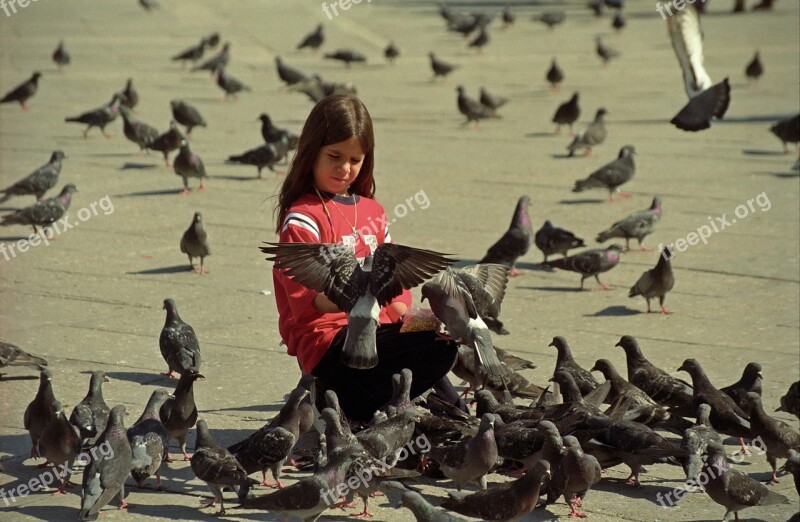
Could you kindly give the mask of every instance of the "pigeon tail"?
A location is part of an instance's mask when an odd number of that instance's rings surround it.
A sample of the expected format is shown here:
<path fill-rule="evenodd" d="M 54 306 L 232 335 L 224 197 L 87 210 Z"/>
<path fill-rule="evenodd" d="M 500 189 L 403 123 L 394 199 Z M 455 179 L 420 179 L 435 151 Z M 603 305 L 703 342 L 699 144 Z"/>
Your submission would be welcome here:
<path fill-rule="evenodd" d="M 378 357 L 375 338 L 376 324 L 371 317 L 364 318 L 351 315 L 348 320 L 347 332 L 342 352 L 340 356 L 340 361 L 349 367 L 359 369 L 367 369 L 375 367 L 378 363 Z"/>
<path fill-rule="evenodd" d="M 692 98 L 670 122 L 681 130 L 695 132 L 709 128 L 712 117 L 720 119 L 724 116 L 730 103 L 730 87 L 728 77 L 719 83 L 714 85 Z"/>

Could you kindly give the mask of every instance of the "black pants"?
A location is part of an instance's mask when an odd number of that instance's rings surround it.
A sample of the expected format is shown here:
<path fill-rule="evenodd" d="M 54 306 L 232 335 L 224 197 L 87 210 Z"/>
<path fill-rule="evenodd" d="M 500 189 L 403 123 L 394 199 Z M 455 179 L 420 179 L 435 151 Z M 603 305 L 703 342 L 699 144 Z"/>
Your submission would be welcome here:
<path fill-rule="evenodd" d="M 376 339 L 379 362 L 374 368 L 362 370 L 349 367 L 339 361 L 346 335 L 346 326 L 335 336 L 326 354 L 311 373 L 318 379 L 318 398 L 324 407 L 324 393 L 328 388 L 335 391 L 345 415 L 350 419 L 358 421 L 369 421 L 375 412 L 392 398 L 392 375 L 398 373 L 405 367 L 412 371 L 411 398 L 415 398 L 436 385 L 452 388 L 446 376 L 454 364 L 457 356 L 457 343 L 438 339 L 433 331 L 399 333 L 400 323 L 378 325 Z M 446 384 L 439 384 L 444 379 Z"/>

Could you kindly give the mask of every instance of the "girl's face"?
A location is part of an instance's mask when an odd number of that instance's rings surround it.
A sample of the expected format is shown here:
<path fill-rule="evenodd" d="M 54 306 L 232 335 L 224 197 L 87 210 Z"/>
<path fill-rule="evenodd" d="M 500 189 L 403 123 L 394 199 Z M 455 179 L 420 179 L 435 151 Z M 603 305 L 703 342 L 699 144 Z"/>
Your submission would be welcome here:
<path fill-rule="evenodd" d="M 363 164 L 365 156 L 358 138 L 354 137 L 348 140 L 328 145 L 321 148 L 314 163 L 313 170 L 315 184 L 320 190 L 337 195 L 347 195 L 349 186 L 355 181 Z"/>

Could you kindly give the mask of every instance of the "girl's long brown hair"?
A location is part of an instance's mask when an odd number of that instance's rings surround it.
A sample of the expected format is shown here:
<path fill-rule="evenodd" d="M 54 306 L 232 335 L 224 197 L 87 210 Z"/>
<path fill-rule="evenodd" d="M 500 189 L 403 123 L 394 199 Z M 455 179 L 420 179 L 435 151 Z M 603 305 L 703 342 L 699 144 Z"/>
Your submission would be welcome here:
<path fill-rule="evenodd" d="M 374 199 L 375 185 L 373 174 L 374 162 L 374 140 L 372 120 L 364 104 L 357 98 L 351 95 L 331 95 L 321 100 L 314 106 L 305 123 L 299 139 L 298 148 L 289 171 L 282 185 L 277 206 L 278 216 L 275 232 L 279 233 L 284 219 L 290 207 L 298 198 L 314 189 L 313 166 L 321 147 L 358 137 L 365 156 L 358 176 L 350 187 L 351 193 Z"/>

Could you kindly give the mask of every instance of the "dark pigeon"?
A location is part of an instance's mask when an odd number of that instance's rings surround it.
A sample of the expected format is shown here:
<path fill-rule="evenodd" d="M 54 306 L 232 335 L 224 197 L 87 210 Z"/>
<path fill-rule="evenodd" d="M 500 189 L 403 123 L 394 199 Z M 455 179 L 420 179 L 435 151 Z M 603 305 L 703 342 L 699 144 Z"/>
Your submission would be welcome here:
<path fill-rule="evenodd" d="M 748 79 L 752 82 L 757 82 L 764 72 L 764 68 L 760 58 L 759 52 L 757 50 L 752 60 L 748 63 L 745 69 L 745 74 Z"/>
<path fill-rule="evenodd" d="M 622 12 L 618 11 L 612 20 L 612 26 L 618 33 L 622 31 L 626 25 L 626 20 Z"/>
<path fill-rule="evenodd" d="M 299 137 L 285 129 L 280 128 L 274 125 L 270 117 L 266 113 L 262 113 L 258 119 L 262 124 L 261 133 L 265 143 L 274 143 L 282 140 L 286 137 L 288 144 L 288 149 L 293 150 L 297 148 Z"/>
<path fill-rule="evenodd" d="M 38 227 L 48 227 L 57 221 L 64 217 L 70 205 L 73 193 L 78 191 L 73 183 L 65 185 L 59 195 L 38 202 L 33 205 L 18 210 L 10 214 L 5 215 L 0 222 L 1 226 L 20 225 L 28 225 L 33 227 L 34 233 L 38 233 Z"/>
<path fill-rule="evenodd" d="M 783 411 L 794 415 L 800 419 L 800 381 L 796 381 L 791 384 L 786 394 L 780 398 L 780 407 L 775 410 L 777 411 Z"/>
<path fill-rule="evenodd" d="M 479 120 L 495 117 L 495 111 L 492 109 L 483 105 L 479 102 L 471 98 L 465 94 L 465 90 L 463 86 L 458 86 L 456 90 L 458 91 L 457 102 L 457 107 L 460 113 L 464 115 L 467 119 L 462 125 L 466 125 L 474 121 L 476 124 L 476 129 L 479 128 Z"/>
<path fill-rule="evenodd" d="M 612 245 L 604 249 L 589 249 L 574 255 L 546 262 L 542 266 L 548 266 L 570 271 L 576 272 L 581 274 L 581 290 L 585 290 L 584 285 L 585 278 L 594 277 L 603 290 L 609 290 L 612 288 L 599 280 L 599 274 L 613 269 L 619 263 L 622 248 L 617 245 Z"/>
<path fill-rule="evenodd" d="M 73 461 L 81 451 L 81 436 L 78 429 L 67 420 L 64 410 L 60 402 L 54 401 L 52 407 L 55 417 L 47 426 L 41 434 L 40 445 L 42 452 L 48 463 L 52 464 L 61 481 L 61 485 L 56 492 L 64 494 L 70 485 L 71 466 Z"/>
<path fill-rule="evenodd" d="M 363 63 L 367 61 L 367 58 L 362 54 L 356 51 L 349 49 L 340 49 L 332 53 L 328 53 L 324 55 L 324 58 L 342 61 L 348 68 L 355 62 Z"/>
<path fill-rule="evenodd" d="M 474 437 L 462 440 L 457 445 L 432 448 L 427 456 L 439 463 L 442 473 L 454 482 L 459 492 L 468 482 L 476 482 L 483 490 L 487 489 L 486 476 L 494 465 L 498 456 L 497 447 L 494 435 L 494 414 L 487 413 L 482 416 L 479 431 Z"/>
<path fill-rule="evenodd" d="M 198 190 L 201 191 L 205 190 L 204 179 L 208 177 L 202 160 L 199 156 L 192 152 L 186 140 L 182 140 L 179 153 L 174 160 L 173 167 L 175 174 L 181 177 L 183 181 L 184 188 L 180 195 L 188 195 L 190 191 L 188 187 L 188 177 L 200 178 L 200 184 Z"/>
<path fill-rule="evenodd" d="M 175 120 L 171 120 L 169 129 L 165 132 L 157 136 L 148 146 L 148 149 L 162 152 L 167 167 L 171 167 L 171 164 L 169 160 L 169 153 L 179 149 L 181 141 L 185 139 L 178 129 Z"/>
<path fill-rule="evenodd" d="M 191 459 L 186 450 L 186 437 L 190 428 L 194 425 L 197 420 L 198 414 L 194 399 L 193 385 L 196 380 L 205 377 L 191 368 L 182 373 L 173 394 L 161 407 L 159 411 L 159 417 L 167 431 L 168 440 L 176 439 L 186 462 Z M 172 462 L 167 447 L 164 454 L 164 461 Z"/>
<path fill-rule="evenodd" d="M 498 96 L 494 96 L 481 86 L 479 100 L 482 105 L 494 111 L 495 111 L 507 103 L 508 99 L 504 97 Z"/>
<path fill-rule="evenodd" d="M 723 81 L 710 87 L 694 96 L 670 122 L 678 128 L 685 131 L 694 132 L 709 128 L 712 117 L 722 119 L 728 108 L 730 101 L 730 83 L 726 77 Z"/>
<path fill-rule="evenodd" d="M 38 91 L 38 81 L 42 74 L 38 72 L 34 72 L 30 79 L 16 87 L 5 95 L 0 101 L 0 103 L 8 103 L 19 102 L 23 110 L 28 110 L 28 106 L 27 101 Z"/>
<path fill-rule="evenodd" d="M 213 74 L 217 71 L 226 67 L 230 59 L 230 43 L 226 41 L 221 50 L 216 55 L 199 65 L 192 68 L 191 71 L 208 71 Z"/>
<path fill-rule="evenodd" d="M 280 79 L 288 85 L 290 86 L 302 82 L 312 79 L 308 75 L 294 68 L 283 63 L 282 59 L 280 57 L 276 57 L 275 59 L 277 71 Z"/>
<path fill-rule="evenodd" d="M 672 254 L 671 249 L 664 249 L 660 254 L 656 266 L 652 269 L 644 272 L 630 290 L 628 296 L 633 297 L 641 295 L 647 300 L 647 312 L 651 314 L 650 300 L 654 298 L 658 297 L 662 315 L 672 313 L 664 306 L 665 296 L 673 287 L 675 282 L 670 259 Z"/>
<path fill-rule="evenodd" d="M 471 294 L 477 311 L 490 330 L 501 335 L 505 335 L 509 333 L 499 319 L 501 307 L 508 281 L 508 271 L 505 265 L 495 264 L 477 264 L 453 270 L 455 276 L 462 281 Z"/>
<path fill-rule="evenodd" d="M 703 456 L 706 455 L 706 449 L 710 441 L 714 441 L 720 444 L 722 443 L 721 438 L 711 426 L 709 416 L 712 408 L 707 404 L 700 404 L 697 409 L 697 414 L 695 426 L 685 429 L 680 447 L 688 453 L 683 465 L 687 480 L 698 484 L 698 478 L 703 466 Z"/>
<path fill-rule="evenodd" d="M 503 363 L 512 370 L 534 369 L 538 366 L 531 361 L 512 354 L 496 346 L 495 345 L 495 350 Z M 497 333 L 503 334 L 503 332 L 494 332 Z"/>
<path fill-rule="evenodd" d="M 431 67 L 434 73 L 434 79 L 439 76 L 446 79 L 447 76 L 456 69 L 459 67 L 457 66 L 441 60 L 437 58 L 433 52 L 430 52 L 429 55 Z"/>
<path fill-rule="evenodd" d="M 279 142 L 273 143 L 266 143 L 237 155 L 232 155 L 228 157 L 228 161 L 245 165 L 252 165 L 257 167 L 258 175 L 258 179 L 262 179 L 262 169 L 265 167 L 274 172 L 274 166 L 281 160 L 282 156 L 276 146 Z"/>
<path fill-rule="evenodd" d="M 534 16 L 533 19 L 534 21 L 538 21 L 548 26 L 548 28 L 552 30 L 555 26 L 560 24 L 564 22 L 566 16 L 564 11 L 554 11 L 550 12 L 545 12 Z"/>
<path fill-rule="evenodd" d="M 221 36 L 218 32 L 214 32 L 204 38 L 210 48 L 215 48 L 219 44 L 221 40 Z"/>
<path fill-rule="evenodd" d="M 0 341 L 0 368 L 4 368 L 8 366 L 29 366 L 38 368 L 41 370 L 48 365 L 47 361 L 40 357 L 32 355 L 13 344 L 2 341 Z M 0 373 L 0 377 L 2 377 L 3 373 Z"/>
<path fill-rule="evenodd" d="M 607 112 L 605 108 L 601 108 L 597 110 L 595 118 L 593 122 L 589 124 L 586 128 L 579 131 L 567 148 L 569 151 L 569 156 L 572 157 L 577 150 L 584 149 L 586 155 L 591 154 L 592 148 L 605 142 L 607 134 L 604 117 Z"/>
<path fill-rule="evenodd" d="M 598 234 L 596 240 L 601 243 L 606 241 L 611 238 L 624 238 L 626 241 L 626 250 L 630 250 L 629 242 L 631 238 L 636 238 L 639 243 L 641 250 L 649 250 L 642 243 L 645 237 L 653 232 L 656 225 L 661 218 L 662 210 L 660 197 L 656 196 L 648 209 L 636 212 L 615 223 L 608 229 Z M 670 251 L 670 255 L 674 254 Z"/>
<path fill-rule="evenodd" d="M 210 254 L 210 249 L 207 239 L 207 234 L 204 229 L 202 220 L 202 216 L 200 212 L 195 212 L 192 222 L 183 235 L 180 242 L 180 246 L 181 252 L 188 255 L 190 263 L 190 269 L 194 272 L 193 258 L 200 257 L 200 265 L 199 274 L 207 273 L 204 267 L 204 258 Z"/>
<path fill-rule="evenodd" d="M 570 130 L 570 136 L 574 136 L 573 125 L 578 119 L 580 115 L 579 97 L 581 96 L 576 91 L 569 100 L 559 105 L 552 119 L 552 122 L 558 124 L 554 134 L 559 134 L 561 129 L 561 125 L 568 125 Z"/>
<path fill-rule="evenodd" d="M 149 12 L 160 7 L 159 3 L 155 0 L 138 0 L 139 5 L 146 11 Z"/>
<path fill-rule="evenodd" d="M 535 384 L 531 383 L 521 375 L 511 369 L 501 361 L 501 367 L 502 373 L 498 376 L 489 376 L 484 373 L 480 374 L 476 373 L 475 349 L 459 346 L 456 363 L 452 370 L 454 374 L 468 382 L 470 386 L 469 390 L 475 390 L 483 388 L 499 399 L 507 392 L 513 396 L 531 400 L 537 399 L 544 393 L 545 389 Z"/>
<path fill-rule="evenodd" d="M 511 10 L 509 6 L 505 6 L 502 13 L 502 20 L 504 24 L 504 27 L 508 27 L 514 24 L 516 18 L 514 14 Z"/>
<path fill-rule="evenodd" d="M 457 32 L 466 38 L 470 34 L 481 27 L 488 24 L 490 21 L 486 15 L 482 14 L 478 14 L 474 15 L 471 14 L 467 15 L 455 15 L 448 18 L 448 31 Z"/>
<path fill-rule="evenodd" d="M 207 123 L 196 108 L 182 100 L 172 100 L 170 103 L 173 117 L 177 122 L 186 127 L 186 132 L 187 136 L 191 134 L 192 129 L 196 127 L 206 127 Z"/>
<path fill-rule="evenodd" d="M 196 334 L 191 326 L 182 320 L 178 313 L 176 304 L 173 299 L 169 298 L 163 301 L 163 308 L 166 312 L 166 319 L 159 338 L 159 345 L 162 356 L 168 365 L 168 371 L 161 374 L 171 378 L 175 372 L 181 375 L 189 370 L 199 374 L 202 360 L 199 343 Z"/>
<path fill-rule="evenodd" d="M 384 56 L 389 63 L 393 63 L 400 55 L 400 49 L 396 46 L 394 42 L 390 42 L 384 49 Z"/>
<path fill-rule="evenodd" d="M 304 37 L 302 41 L 297 45 L 296 49 L 300 49 L 307 48 L 317 51 L 323 43 L 325 38 L 325 34 L 324 29 L 322 24 L 318 24 L 315 30 Z"/>
<path fill-rule="evenodd" d="M 536 421 L 523 420 L 506 423 L 495 413 L 495 438 L 498 450 L 498 455 L 503 459 L 509 459 L 521 463 L 524 469 L 530 469 L 543 458 L 542 454 L 545 437 L 541 432 L 537 430 Z"/>
<path fill-rule="evenodd" d="M 204 54 L 206 48 L 209 44 L 207 38 L 202 38 L 199 43 L 182 51 L 171 58 L 172 61 L 180 61 L 184 67 L 188 61 L 194 63 L 201 59 Z"/>
<path fill-rule="evenodd" d="M 55 417 L 55 412 L 53 409 L 53 405 L 56 400 L 52 388 L 52 373 L 49 369 L 45 369 L 40 372 L 40 381 L 37 393 L 33 400 L 27 407 L 24 413 L 24 427 L 29 433 L 32 444 L 30 458 L 36 458 L 44 456 L 40 445 L 40 439 L 43 432 Z"/>
<path fill-rule="evenodd" d="M 485 25 L 480 27 L 478 33 L 468 44 L 468 48 L 476 48 L 479 54 L 481 54 L 484 47 L 489 43 L 491 39 Z"/>
<path fill-rule="evenodd" d="M 601 480 L 601 468 L 599 462 L 594 456 L 584 453 L 579 441 L 573 436 L 564 436 L 563 441 L 565 452 L 561 465 L 566 481 L 563 494 L 566 501 L 570 506 L 571 512 L 570 517 L 585 517 L 586 515 L 578 511 L 577 507 L 583 506 L 583 501 L 592 486 Z"/>
<path fill-rule="evenodd" d="M 289 87 L 290 91 L 305 93 L 310 99 L 316 103 L 325 97 L 336 94 L 353 95 L 357 95 L 357 89 L 350 83 L 345 83 L 329 82 L 323 79 L 318 75 L 314 75 L 313 77 L 305 79 Z"/>
<path fill-rule="evenodd" d="M 197 477 L 206 483 L 214 496 L 211 500 L 203 503 L 202 507 L 213 507 L 218 500 L 221 508 L 215 515 L 225 515 L 225 511 L 222 490 L 226 487 L 230 487 L 257 484 L 255 480 L 248 478 L 245 470 L 232 454 L 226 449 L 217 445 L 209 431 L 205 420 L 198 420 L 197 425 L 197 436 L 194 455 L 191 460 L 191 468 Z"/>
<path fill-rule="evenodd" d="M 747 394 L 752 392 L 762 396 L 762 380 L 761 365 L 756 362 L 749 362 L 744 369 L 741 378 L 736 382 L 719 390 L 731 397 L 743 411 L 748 411 L 744 405 L 747 401 Z"/>
<path fill-rule="evenodd" d="M 796 116 L 786 119 L 780 121 L 771 126 L 770 131 L 783 142 L 784 149 L 784 153 L 788 154 L 789 150 L 787 144 L 790 143 L 800 144 L 800 114 L 796 115 Z"/>
<path fill-rule="evenodd" d="M 546 74 L 546 79 L 551 86 L 551 90 L 554 94 L 560 90 L 560 86 L 563 81 L 565 76 L 563 71 L 556 62 L 556 58 L 553 58 L 550 66 Z M 573 121 L 577 120 L 577 116 Z"/>
<path fill-rule="evenodd" d="M 543 420 L 538 423 L 536 430 L 544 434 L 544 440 L 540 455 L 541 459 L 550 463 L 551 476 L 550 480 L 546 481 L 543 487 L 542 493 L 547 495 L 545 505 L 549 505 L 555 503 L 564 493 L 568 479 L 563 468 L 563 460 L 566 454 L 562 438 L 556 426 L 551 421 Z"/>
<path fill-rule="evenodd" d="M 138 105 L 139 101 L 139 96 L 138 91 L 134 88 L 131 77 L 130 79 L 129 77 L 124 88 L 120 94 L 120 99 L 121 105 L 126 107 L 132 110 Z"/>
<path fill-rule="evenodd" d="M 64 40 L 60 41 L 58 46 L 55 50 L 52 55 L 52 59 L 54 63 L 58 66 L 59 70 L 65 66 L 70 64 L 71 60 L 71 56 L 65 47 L 63 41 Z"/>
<path fill-rule="evenodd" d="M 120 510 L 128 507 L 124 499 L 125 495 L 124 483 L 131 469 L 132 456 L 124 425 L 125 407 L 120 404 L 112 408 L 106 429 L 98 439 L 96 447 L 109 447 L 108 452 L 104 451 L 96 452 L 84 470 L 83 477 L 81 507 L 79 514 L 79 519 L 85 521 L 97 520 L 100 510 L 116 495 L 120 500 Z M 107 458 L 107 454 L 114 457 Z"/>
<path fill-rule="evenodd" d="M 789 456 L 786 463 L 782 468 L 783 470 L 792 474 L 793 475 L 795 487 L 799 495 L 800 493 L 800 453 L 794 450 L 789 450 Z"/>
<path fill-rule="evenodd" d="M 136 120 L 131 113 L 129 108 L 123 105 L 119 108 L 123 119 L 123 131 L 127 139 L 139 146 L 140 152 L 148 148 L 159 135 L 158 130 L 150 125 Z"/>
<path fill-rule="evenodd" d="M 50 159 L 48 163 L 40 167 L 24 178 L 23 178 L 12 185 L 0 191 L 3 195 L 0 199 L 0 203 L 4 202 L 14 196 L 32 195 L 36 197 L 37 201 L 42 199 L 45 193 L 51 188 L 56 185 L 62 166 L 62 160 L 66 158 L 64 152 L 60 150 L 52 151 Z"/>
<path fill-rule="evenodd" d="M 219 68 L 216 72 L 216 84 L 224 91 L 223 102 L 231 97 L 237 99 L 237 93 L 247 91 L 251 91 L 250 87 L 234 77 L 226 73 L 224 68 Z"/>
<path fill-rule="evenodd" d="M 90 128 L 99 127 L 101 131 L 107 138 L 111 136 L 105 133 L 105 127 L 110 123 L 116 119 L 120 111 L 121 97 L 119 93 L 115 93 L 109 103 L 101 107 L 81 114 L 75 117 L 69 117 L 64 120 L 67 122 L 73 122 L 88 125 L 83 134 L 86 138 Z"/>
<path fill-rule="evenodd" d="M 98 436 L 102 434 L 106 427 L 110 413 L 110 409 L 104 400 L 102 389 L 102 385 L 109 380 L 105 371 L 94 371 L 91 375 L 88 392 L 82 401 L 75 406 L 70 416 L 69 421 L 79 429 L 81 437 L 91 443 L 95 442 Z"/>
<path fill-rule="evenodd" d="M 570 249 L 579 248 L 585 246 L 584 240 L 575 236 L 572 232 L 553 226 L 551 222 L 547 220 L 534 236 L 534 243 L 544 255 L 544 262 L 547 262 L 548 256 L 555 254 L 560 254 L 566 258 Z"/>
<path fill-rule="evenodd" d="M 530 247 L 533 235 L 531 219 L 528 210 L 530 203 L 530 196 L 524 195 L 519 198 L 510 226 L 503 236 L 489 248 L 486 254 L 478 263 L 483 264 L 490 263 L 503 264 L 509 268 L 509 276 L 514 277 L 522 273 L 514 267 L 518 258 L 526 254 Z"/>
<path fill-rule="evenodd" d="M 139 487 L 145 487 L 145 480 L 152 475 L 156 475 L 156 489 L 163 489 L 161 482 L 159 471 L 163 458 L 168 448 L 168 434 L 159 417 L 159 411 L 161 407 L 171 396 L 166 389 L 158 389 L 153 392 L 143 412 L 139 418 L 127 431 L 127 436 L 132 452 L 131 474 Z"/>
<path fill-rule="evenodd" d="M 555 347 L 558 353 L 554 373 L 561 369 L 566 371 L 572 376 L 579 388 L 582 395 L 586 395 L 596 388 L 599 384 L 590 372 L 580 366 L 574 359 L 569 345 L 564 337 L 560 336 L 556 336 L 548 346 Z"/>
<path fill-rule="evenodd" d="M 591 174 L 585 180 L 576 180 L 573 192 L 582 192 L 585 190 L 593 188 L 606 188 L 609 192 L 609 201 L 613 201 L 613 196 L 615 192 L 621 197 L 628 197 L 631 195 L 619 191 L 619 186 L 631 180 L 635 174 L 635 165 L 633 157 L 635 153 L 635 148 L 629 144 L 621 148 L 617 159 L 605 165 Z M 605 241 L 598 239 L 599 243 Z"/>
<path fill-rule="evenodd" d="M 764 410 L 760 394 L 751 392 L 746 394 L 745 404 L 750 415 L 750 424 L 753 435 L 757 436 L 766 447 L 766 457 L 772 468 L 773 472 L 770 482 L 778 483 L 777 470 L 777 458 L 789 458 L 789 450 L 800 451 L 800 433 L 788 424 L 769 416 Z"/>
<path fill-rule="evenodd" d="M 415 491 L 407 491 L 403 493 L 401 501 L 403 506 L 409 509 L 414 516 L 417 522 L 466 522 L 465 519 L 450 514 L 447 510 L 433 506 L 419 493 Z"/>
<path fill-rule="evenodd" d="M 607 66 L 610 61 L 615 58 L 619 57 L 619 52 L 614 49 L 609 47 L 603 42 L 601 37 L 597 35 L 595 49 L 597 54 L 603 62 L 604 66 Z"/>
<path fill-rule="evenodd" d="M 375 335 L 380 307 L 402 293 L 403 289 L 411 289 L 454 262 L 440 253 L 396 244 L 386 243 L 379 245 L 372 255 L 365 258 L 363 264 L 359 264 L 352 252 L 334 244 L 268 243 L 261 251 L 272 256 L 266 259 L 274 261 L 276 269 L 286 269 L 286 274 L 300 284 L 324 294 L 344 312 L 348 314 L 347 334 L 341 356 L 342 362 L 352 368 L 365 369 L 375 367 L 378 362 Z"/>

